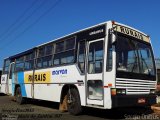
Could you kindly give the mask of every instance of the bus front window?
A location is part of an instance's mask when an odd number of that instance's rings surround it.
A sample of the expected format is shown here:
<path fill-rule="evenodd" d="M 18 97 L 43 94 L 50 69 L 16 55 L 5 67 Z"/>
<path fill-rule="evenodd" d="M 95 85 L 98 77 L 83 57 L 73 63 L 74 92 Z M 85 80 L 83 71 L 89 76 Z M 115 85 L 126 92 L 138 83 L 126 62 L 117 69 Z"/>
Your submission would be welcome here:
<path fill-rule="evenodd" d="M 138 40 L 125 37 L 121 36 L 117 36 L 116 53 L 116 61 L 117 71 L 124 72 L 135 73 L 151 75 L 155 75 L 155 70 L 153 61 L 153 57 L 150 45 L 140 42 Z"/>
<path fill-rule="evenodd" d="M 140 73 L 147 74 L 155 75 L 155 72 L 153 68 L 154 68 L 152 56 L 150 48 L 146 45 L 141 43 L 139 43 L 138 46 L 139 49 L 138 50 L 140 62 L 140 66 L 141 70 L 140 68 Z"/>
<path fill-rule="evenodd" d="M 121 71 L 132 72 L 139 72 L 138 59 L 136 49 L 136 44 L 132 41 L 124 37 L 120 37 L 120 35 L 117 40 L 116 50 L 117 56 L 117 70 Z"/>

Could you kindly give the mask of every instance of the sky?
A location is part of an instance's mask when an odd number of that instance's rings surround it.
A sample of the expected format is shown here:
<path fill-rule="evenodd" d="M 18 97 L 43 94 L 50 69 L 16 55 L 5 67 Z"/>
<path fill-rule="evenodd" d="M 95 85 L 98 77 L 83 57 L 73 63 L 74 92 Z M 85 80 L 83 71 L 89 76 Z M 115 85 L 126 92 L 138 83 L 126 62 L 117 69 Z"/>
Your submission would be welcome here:
<path fill-rule="evenodd" d="M 4 58 L 8 57 L 36 46 L 55 39 L 71 33 L 106 21 L 113 20 L 128 25 L 137 29 L 147 34 L 151 37 L 154 52 L 156 58 L 160 58 L 160 9 L 159 4 L 160 6 L 160 0 L 0 0 L 0 68 L 2 67 Z"/>

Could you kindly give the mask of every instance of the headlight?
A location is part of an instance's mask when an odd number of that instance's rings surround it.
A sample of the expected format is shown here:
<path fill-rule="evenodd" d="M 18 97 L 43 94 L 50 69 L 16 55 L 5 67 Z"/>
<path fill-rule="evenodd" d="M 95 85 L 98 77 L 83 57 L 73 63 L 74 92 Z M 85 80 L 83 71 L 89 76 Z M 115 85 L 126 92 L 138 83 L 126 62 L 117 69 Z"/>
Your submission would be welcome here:
<path fill-rule="evenodd" d="M 117 92 L 115 93 L 120 94 L 124 94 L 122 95 L 126 94 L 126 90 L 124 89 L 118 89 L 116 90 Z"/>
<path fill-rule="evenodd" d="M 150 94 L 155 94 L 155 89 L 151 89 L 150 92 Z"/>

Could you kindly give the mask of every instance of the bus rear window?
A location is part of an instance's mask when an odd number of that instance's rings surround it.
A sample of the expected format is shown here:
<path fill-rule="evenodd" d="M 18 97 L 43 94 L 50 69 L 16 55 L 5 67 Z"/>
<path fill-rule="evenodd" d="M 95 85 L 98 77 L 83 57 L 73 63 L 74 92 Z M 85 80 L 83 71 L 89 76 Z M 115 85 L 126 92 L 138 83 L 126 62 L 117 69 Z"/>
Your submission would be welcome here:
<path fill-rule="evenodd" d="M 10 61 L 11 60 L 7 59 L 5 60 L 4 61 L 3 74 L 8 74 L 9 70 Z"/>

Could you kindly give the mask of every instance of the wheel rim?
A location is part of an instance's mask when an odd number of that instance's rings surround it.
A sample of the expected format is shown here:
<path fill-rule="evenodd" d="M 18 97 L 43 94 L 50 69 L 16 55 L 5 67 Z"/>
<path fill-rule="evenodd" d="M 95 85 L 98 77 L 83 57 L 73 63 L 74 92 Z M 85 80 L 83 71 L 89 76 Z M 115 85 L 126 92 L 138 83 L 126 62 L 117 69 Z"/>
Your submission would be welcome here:
<path fill-rule="evenodd" d="M 21 97 L 21 93 L 19 89 L 18 88 L 16 96 L 18 103 L 20 101 Z"/>
<path fill-rule="evenodd" d="M 69 97 L 70 100 L 67 100 L 72 102 L 69 102 L 69 106 L 70 108 L 74 108 L 76 104 L 76 102 L 75 98 L 71 93 Z"/>

